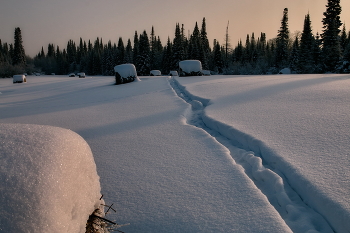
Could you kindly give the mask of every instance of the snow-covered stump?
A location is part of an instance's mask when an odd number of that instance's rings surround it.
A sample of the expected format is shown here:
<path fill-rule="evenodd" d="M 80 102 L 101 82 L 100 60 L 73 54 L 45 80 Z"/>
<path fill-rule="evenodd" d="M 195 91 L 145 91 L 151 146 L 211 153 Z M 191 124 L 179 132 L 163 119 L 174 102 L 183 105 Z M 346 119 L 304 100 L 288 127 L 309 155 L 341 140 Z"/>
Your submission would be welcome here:
<path fill-rule="evenodd" d="M 13 83 L 21 83 L 26 82 L 26 76 L 24 75 L 14 75 L 13 78 Z"/>
<path fill-rule="evenodd" d="M 131 82 L 137 80 L 139 81 L 136 70 L 135 66 L 132 64 L 121 64 L 123 65 L 118 65 L 114 67 L 115 73 L 115 77 L 116 81 L 115 83 L 116 85 Z"/>
<path fill-rule="evenodd" d="M 20 124 L 0 124 L 0 232 L 34 232 L 38 233 L 53 232 L 74 232 L 81 233 L 85 232 L 86 224 L 90 214 L 100 206 L 100 185 L 93 156 L 90 147 L 82 137 L 70 130 L 51 126 Z"/>
<path fill-rule="evenodd" d="M 202 65 L 200 61 L 198 60 L 185 60 L 179 62 L 180 76 L 202 76 Z"/>
<path fill-rule="evenodd" d="M 161 71 L 159 70 L 151 70 L 150 72 L 150 76 L 161 76 Z"/>

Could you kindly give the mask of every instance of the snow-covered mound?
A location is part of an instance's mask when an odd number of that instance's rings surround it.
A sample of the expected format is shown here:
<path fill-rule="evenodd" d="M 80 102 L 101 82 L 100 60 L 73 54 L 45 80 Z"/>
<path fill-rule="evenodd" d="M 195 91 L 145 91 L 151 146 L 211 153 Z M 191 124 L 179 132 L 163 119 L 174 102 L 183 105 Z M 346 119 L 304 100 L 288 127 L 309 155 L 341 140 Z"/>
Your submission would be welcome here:
<path fill-rule="evenodd" d="M 151 70 L 150 73 L 151 76 L 161 76 L 161 71 L 159 70 Z"/>
<path fill-rule="evenodd" d="M 85 232 L 85 226 L 89 216 L 99 204 L 100 192 L 100 184 L 91 150 L 85 140 L 73 131 L 57 127 L 26 124 L 0 124 L 0 232 L 55 232 L 59 233 L 66 232 Z"/>
<path fill-rule="evenodd" d="M 179 64 L 180 72 L 180 76 L 201 76 L 202 74 L 202 66 L 200 61 L 198 60 L 183 60 L 185 61 L 180 61 Z"/>
<path fill-rule="evenodd" d="M 26 82 L 26 78 L 25 75 L 14 75 L 13 78 L 13 83 L 21 83 Z"/>
<path fill-rule="evenodd" d="M 170 71 L 169 76 L 178 76 L 178 72 L 176 71 Z"/>
<path fill-rule="evenodd" d="M 291 74 L 292 73 L 290 68 L 283 68 L 285 69 L 281 69 L 279 72 L 279 74 Z"/>
<path fill-rule="evenodd" d="M 135 80 L 140 81 L 137 76 L 137 74 L 136 67 L 132 64 L 122 64 L 114 67 L 115 72 L 116 84 L 131 82 Z"/>

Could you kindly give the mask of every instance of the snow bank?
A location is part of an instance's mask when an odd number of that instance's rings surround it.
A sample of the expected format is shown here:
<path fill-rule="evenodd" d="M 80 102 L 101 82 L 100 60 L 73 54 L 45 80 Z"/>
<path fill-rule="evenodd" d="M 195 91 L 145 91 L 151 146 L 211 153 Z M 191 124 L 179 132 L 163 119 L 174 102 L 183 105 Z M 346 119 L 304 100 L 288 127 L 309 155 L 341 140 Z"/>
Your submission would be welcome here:
<path fill-rule="evenodd" d="M 0 124 L 0 221 L 0 232 L 85 232 L 85 227 L 88 217 L 99 204 L 100 192 L 100 185 L 95 163 L 90 148 L 83 138 L 69 130 L 57 127 L 25 124 Z"/>
<path fill-rule="evenodd" d="M 180 72 L 180 76 L 200 76 L 202 75 L 201 70 L 202 72 L 202 66 L 200 61 L 198 60 L 187 60 L 183 61 L 180 61 L 179 64 Z"/>

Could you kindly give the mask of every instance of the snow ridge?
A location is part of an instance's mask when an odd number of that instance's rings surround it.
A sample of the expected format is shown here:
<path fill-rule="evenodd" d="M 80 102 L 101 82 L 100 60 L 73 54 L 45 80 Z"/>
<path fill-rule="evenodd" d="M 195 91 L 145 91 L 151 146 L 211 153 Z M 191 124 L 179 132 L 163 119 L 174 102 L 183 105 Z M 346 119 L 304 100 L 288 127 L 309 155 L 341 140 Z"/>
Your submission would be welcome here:
<path fill-rule="evenodd" d="M 302 201 L 300 197 L 290 186 L 284 175 L 279 171 L 274 169 L 272 165 L 267 163 L 261 156 L 263 154 L 271 154 L 275 153 L 262 142 L 230 126 L 216 120 L 210 117 L 205 114 L 205 107 L 209 105 L 210 100 L 195 96 L 188 92 L 185 87 L 178 83 L 174 77 L 169 77 L 169 83 L 178 96 L 191 105 L 185 112 L 184 116 L 187 124 L 203 129 L 229 150 L 233 160 L 244 168 L 245 173 L 267 198 L 293 232 L 302 233 L 302 232 L 313 233 L 317 232 L 326 233 L 334 232 L 324 218 L 318 213 Z"/>

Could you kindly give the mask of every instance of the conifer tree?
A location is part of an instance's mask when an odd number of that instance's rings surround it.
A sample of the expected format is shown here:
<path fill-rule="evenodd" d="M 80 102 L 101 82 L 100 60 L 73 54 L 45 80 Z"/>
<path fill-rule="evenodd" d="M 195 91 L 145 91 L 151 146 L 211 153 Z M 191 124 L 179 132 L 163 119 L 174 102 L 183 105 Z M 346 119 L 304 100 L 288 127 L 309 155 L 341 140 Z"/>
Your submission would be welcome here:
<path fill-rule="evenodd" d="M 168 36 L 167 44 L 163 50 L 162 63 L 162 72 L 166 74 L 168 74 L 171 70 L 176 69 L 177 69 L 177 67 L 173 67 L 173 63 L 172 61 L 173 55 L 172 48 L 172 44 L 169 37 Z"/>
<path fill-rule="evenodd" d="M 171 69 L 177 69 L 179 62 L 185 59 L 184 52 L 184 43 L 180 28 L 180 26 L 177 22 L 175 32 L 175 36 L 173 40 L 172 49 L 173 58 L 172 59 Z"/>
<path fill-rule="evenodd" d="M 76 61 L 77 51 L 75 43 L 73 40 L 69 40 L 67 46 L 66 50 L 67 52 L 67 60 L 69 67 L 69 72 L 75 72 L 76 70 L 76 65 L 77 65 Z"/>
<path fill-rule="evenodd" d="M 26 64 L 26 57 L 22 39 L 21 30 L 19 27 L 15 28 L 14 39 L 14 41 L 13 60 L 13 65 L 25 66 Z"/>
<path fill-rule="evenodd" d="M 140 35 L 139 40 L 139 44 L 138 55 L 136 65 L 138 73 L 138 74 L 142 76 L 149 75 L 150 71 L 150 45 L 148 36 L 145 30 L 144 30 L 142 34 Z"/>
<path fill-rule="evenodd" d="M 223 61 L 223 57 L 220 44 L 215 39 L 213 52 L 214 62 L 214 68 L 217 72 L 221 74 L 223 71 L 224 65 Z"/>
<path fill-rule="evenodd" d="M 341 50 L 343 53 L 347 45 L 348 41 L 346 29 L 345 24 L 343 24 L 343 27 L 341 32 L 340 37 Z"/>
<path fill-rule="evenodd" d="M 131 41 L 132 40 L 128 39 L 126 48 L 125 49 L 125 63 L 132 63 L 132 59 L 133 55 Z"/>
<path fill-rule="evenodd" d="M 288 8 L 285 8 L 283 12 L 283 17 L 281 21 L 281 26 L 277 36 L 276 43 L 276 55 L 275 53 L 276 64 L 278 68 L 282 68 L 288 65 L 289 49 L 289 37 L 288 16 Z"/>
<path fill-rule="evenodd" d="M 246 39 L 243 55 L 243 63 L 250 62 L 250 52 L 251 54 L 250 46 L 251 48 L 250 43 L 250 36 L 251 35 L 247 34 Z"/>
<path fill-rule="evenodd" d="M 121 36 L 120 38 L 119 36 L 117 48 L 116 52 L 115 65 L 119 65 L 124 63 L 125 61 L 125 50 L 124 43 Z"/>
<path fill-rule="evenodd" d="M 323 59 L 324 71 L 329 72 L 335 72 L 336 68 L 339 63 L 341 55 L 341 49 L 339 33 L 340 33 L 340 29 L 339 29 L 342 24 L 340 18 L 341 8 L 340 4 L 340 0 L 328 0 L 327 8 L 325 12 L 323 13 L 324 17 L 322 21 L 323 23 L 323 33 L 321 34 L 322 42 L 322 49 Z"/>
<path fill-rule="evenodd" d="M 195 27 L 192 34 L 190 38 L 188 56 L 189 54 L 189 59 L 198 60 L 202 61 L 201 60 L 202 56 L 202 48 L 200 36 L 200 33 L 197 22 L 196 21 Z"/>
<path fill-rule="evenodd" d="M 200 30 L 201 47 L 202 47 L 201 52 L 201 57 L 202 65 L 203 69 L 209 69 L 208 64 L 208 60 L 210 52 L 210 48 L 209 41 L 207 37 L 206 22 L 205 18 L 203 18 L 202 23 L 201 32 Z"/>
<path fill-rule="evenodd" d="M 300 54 L 299 39 L 296 35 L 296 37 L 293 43 L 292 48 L 291 54 L 290 57 L 290 68 L 293 72 L 298 73 L 300 72 L 299 67 L 300 61 L 299 63 Z"/>
<path fill-rule="evenodd" d="M 151 70 L 156 69 L 155 66 L 156 68 L 155 62 L 156 64 L 156 38 L 154 30 L 154 27 L 152 26 L 150 37 L 150 68 Z"/>
<path fill-rule="evenodd" d="M 133 42 L 133 62 L 136 68 L 137 71 L 139 67 L 137 65 L 137 58 L 139 54 L 139 39 L 137 31 L 135 31 Z"/>
<path fill-rule="evenodd" d="M 312 30 L 310 16 L 308 13 L 305 17 L 303 31 L 301 36 L 300 45 L 299 62 L 298 69 L 299 67 L 299 72 L 304 73 L 313 73 L 315 70 L 314 49 L 316 41 L 312 33 Z"/>

